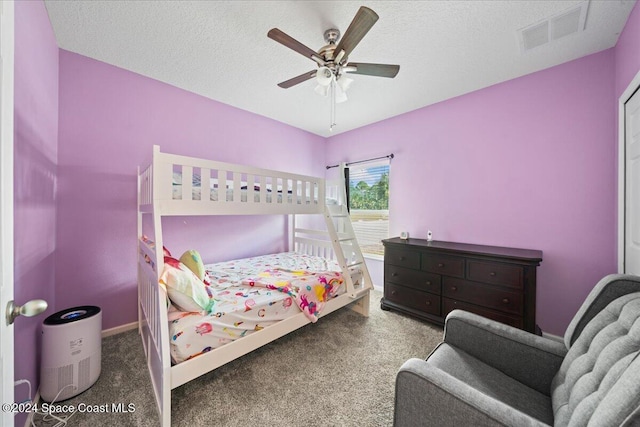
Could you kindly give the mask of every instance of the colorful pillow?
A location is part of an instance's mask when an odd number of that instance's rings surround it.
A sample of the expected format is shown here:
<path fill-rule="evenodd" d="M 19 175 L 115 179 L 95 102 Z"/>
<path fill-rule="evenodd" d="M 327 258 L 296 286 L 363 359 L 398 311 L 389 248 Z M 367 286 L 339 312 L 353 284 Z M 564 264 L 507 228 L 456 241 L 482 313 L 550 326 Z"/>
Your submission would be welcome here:
<path fill-rule="evenodd" d="M 191 270 L 200 280 L 204 280 L 205 276 L 205 268 L 201 257 L 197 250 L 189 250 L 184 252 L 180 258 L 180 262 L 181 262 Z"/>
<path fill-rule="evenodd" d="M 155 242 L 150 239 L 145 235 L 143 235 L 141 239 L 142 241 L 148 245 L 153 249 L 155 249 Z M 169 250 L 164 246 L 163 247 L 163 255 L 171 257 L 171 254 Z"/>
<path fill-rule="evenodd" d="M 209 311 L 213 303 L 208 294 L 205 285 L 191 270 L 178 260 L 171 257 L 165 256 L 164 261 L 164 269 L 160 279 L 160 283 L 166 286 L 168 297 L 175 306 L 182 311 L 195 312 Z"/>

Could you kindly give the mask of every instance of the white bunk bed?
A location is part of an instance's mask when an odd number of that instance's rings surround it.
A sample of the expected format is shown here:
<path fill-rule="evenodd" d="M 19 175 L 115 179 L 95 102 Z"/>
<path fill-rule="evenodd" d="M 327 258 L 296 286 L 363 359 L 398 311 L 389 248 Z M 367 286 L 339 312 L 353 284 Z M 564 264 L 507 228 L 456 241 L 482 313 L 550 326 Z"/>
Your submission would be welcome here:
<path fill-rule="evenodd" d="M 290 249 L 303 254 L 322 256 L 336 261 L 340 267 L 346 291 L 328 301 L 320 313 L 321 317 L 349 304 L 350 308 L 365 316 L 369 315 L 369 294 L 373 286 L 347 213 L 343 182 L 327 186 L 325 179 L 164 153 L 154 145 L 151 162 L 138 172 L 138 304 L 139 332 L 141 336 L 162 426 L 167 427 L 171 425 L 171 390 L 223 365 L 311 322 L 302 311 L 263 329 L 188 360 L 172 365 L 170 356 L 169 327 L 166 292 L 158 283 L 164 267 L 163 238 L 161 218 L 165 216 L 274 214 L 290 215 L 289 232 Z M 323 215 L 327 230 L 296 228 L 296 215 Z M 146 215 L 151 218 L 154 245 L 150 245 L 143 235 L 143 219 Z M 176 194 L 176 172 L 180 178 L 180 191 Z"/>

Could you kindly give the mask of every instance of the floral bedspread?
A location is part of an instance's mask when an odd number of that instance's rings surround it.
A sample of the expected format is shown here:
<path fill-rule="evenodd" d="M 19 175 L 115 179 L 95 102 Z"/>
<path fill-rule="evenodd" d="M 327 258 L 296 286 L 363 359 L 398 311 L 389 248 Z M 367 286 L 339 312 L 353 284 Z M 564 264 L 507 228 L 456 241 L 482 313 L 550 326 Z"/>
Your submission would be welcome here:
<path fill-rule="evenodd" d="M 223 289 L 233 286 L 242 286 L 264 288 L 284 293 L 293 298 L 299 308 L 312 322 L 316 321 L 327 300 L 336 295 L 343 281 L 342 276 L 336 263 L 320 257 L 289 252 L 237 260 L 205 266 L 211 285 L 216 288 Z"/>
<path fill-rule="evenodd" d="M 300 309 L 312 322 L 316 322 L 319 314 L 324 306 L 327 300 L 335 295 L 339 287 L 344 282 L 340 273 L 331 271 L 323 272 L 313 272 L 301 270 L 291 270 L 276 268 L 277 269 L 268 270 L 261 272 L 258 275 L 244 279 L 243 284 L 251 287 L 258 286 L 288 294 L 295 300 L 297 305 Z"/>
<path fill-rule="evenodd" d="M 323 258 L 289 252 L 220 263 L 204 266 L 211 285 L 206 288 L 213 303 L 207 314 L 179 311 L 174 308 L 169 312 L 170 348 L 173 363 L 178 363 L 207 352 L 240 338 L 253 333 L 299 313 L 298 306 L 314 323 L 328 298 L 343 293 L 345 287 L 338 265 Z"/>

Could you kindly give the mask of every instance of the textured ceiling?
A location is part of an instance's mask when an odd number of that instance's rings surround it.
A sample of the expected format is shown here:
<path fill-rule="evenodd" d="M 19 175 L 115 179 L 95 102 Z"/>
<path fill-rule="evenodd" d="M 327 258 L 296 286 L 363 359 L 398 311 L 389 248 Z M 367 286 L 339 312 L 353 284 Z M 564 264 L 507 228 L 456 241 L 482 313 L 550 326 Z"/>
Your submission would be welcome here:
<path fill-rule="evenodd" d="M 585 30 L 522 54 L 517 31 L 575 6 L 581 1 L 370 1 L 366 3 L 350 1 L 74 1 L 46 0 L 46 6 L 60 47 L 167 83 L 221 102 L 274 119 L 325 137 L 356 128 L 615 46 L 636 0 L 590 0 Z M 314 93 L 315 81 L 311 80 L 288 89 L 278 88 L 277 83 L 314 69 L 315 63 L 266 37 L 268 30 L 275 26 L 315 51 L 324 45 L 323 32 L 332 26 L 344 32 L 361 4 L 372 8 L 381 17 L 349 57 L 354 62 L 401 64 L 400 72 L 395 79 L 353 75 L 354 82 L 348 92 L 349 100 L 337 106 L 335 130 L 329 132 L 330 100 Z"/>

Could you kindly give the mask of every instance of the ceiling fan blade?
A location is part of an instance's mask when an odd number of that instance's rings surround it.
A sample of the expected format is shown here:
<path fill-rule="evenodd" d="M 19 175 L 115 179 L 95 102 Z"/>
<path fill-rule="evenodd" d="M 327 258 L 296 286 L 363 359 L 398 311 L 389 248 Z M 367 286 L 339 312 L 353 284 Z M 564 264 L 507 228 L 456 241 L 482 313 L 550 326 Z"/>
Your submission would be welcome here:
<path fill-rule="evenodd" d="M 316 71 L 318 70 L 312 70 L 312 71 L 302 74 L 286 81 L 279 83 L 278 86 L 282 88 L 288 88 L 308 80 L 316 76 Z"/>
<path fill-rule="evenodd" d="M 313 60 L 321 65 L 325 65 L 324 60 L 320 57 L 318 53 L 306 46 L 301 43 L 277 28 L 272 28 L 268 33 L 268 37 L 297 52 Z"/>
<path fill-rule="evenodd" d="M 353 50 L 372 27 L 379 18 L 377 14 L 372 10 L 364 6 L 360 7 L 360 8 L 339 42 L 335 49 L 336 55 L 341 55 L 340 58 L 346 58 Z M 343 49 L 344 53 L 340 54 Z"/>
<path fill-rule="evenodd" d="M 347 72 L 354 74 L 358 74 L 382 77 L 394 78 L 399 71 L 400 67 L 399 65 L 380 64 L 364 63 L 359 63 L 349 62 L 345 70 Z M 355 67 L 355 70 L 350 70 L 349 67 Z"/>

